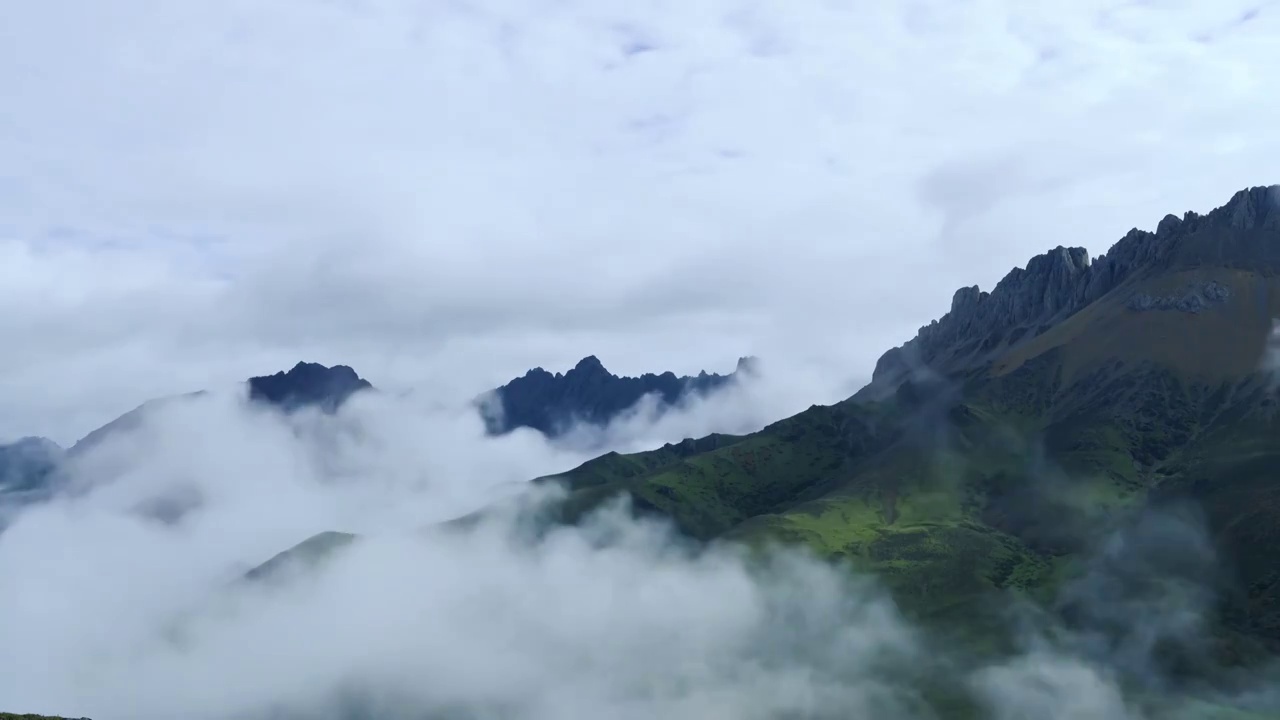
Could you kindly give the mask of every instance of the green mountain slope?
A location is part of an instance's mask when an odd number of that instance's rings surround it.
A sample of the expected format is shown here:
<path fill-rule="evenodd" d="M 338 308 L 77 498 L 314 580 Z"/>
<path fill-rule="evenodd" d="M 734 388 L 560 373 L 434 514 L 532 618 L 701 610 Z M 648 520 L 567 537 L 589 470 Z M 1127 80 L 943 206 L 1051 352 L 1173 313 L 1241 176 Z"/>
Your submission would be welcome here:
<path fill-rule="evenodd" d="M 1274 318 L 1280 318 L 1280 197 L 1279 187 L 1245 189 L 1208 215 L 1166 216 L 1154 232 L 1132 231 L 1093 263 L 1082 248 L 1056 248 L 1013 271 L 989 293 L 966 287 L 956 293 L 950 312 L 880 360 L 871 384 L 845 402 L 812 408 L 745 437 L 713 436 L 632 455 L 607 454 L 543 482 L 562 481 L 569 491 L 555 519 L 572 523 L 610 498 L 628 495 L 637 511 L 669 517 L 682 532 L 702 541 L 796 542 L 881 575 L 910 612 L 927 621 L 956 625 L 995 644 L 1006 618 L 991 598 L 1017 596 L 1056 602 L 1069 615 L 1061 590 L 1096 570 L 1086 565 L 1108 536 L 1136 527 L 1151 534 L 1127 542 L 1151 552 L 1142 561 L 1178 580 L 1213 583 L 1222 596 L 1212 605 L 1212 648 L 1153 648 L 1174 671 L 1194 672 L 1198 662 L 1231 665 L 1280 646 L 1280 444 L 1276 386 L 1266 366 Z M 1176 533 L 1144 520 L 1161 508 L 1191 508 L 1187 527 L 1202 520 L 1215 555 L 1205 561 L 1190 531 Z M 1117 572 L 1121 582 L 1141 574 Z"/>
<path fill-rule="evenodd" d="M 610 477 L 610 469 L 628 456 L 595 459 L 560 477 L 570 488 L 565 519 L 570 520 L 608 496 L 625 491 L 639 510 L 668 515 L 687 535 L 706 540 L 720 538 L 756 542 L 776 540 L 806 543 L 824 555 L 876 570 L 924 609 L 941 610 L 999 588 L 1034 588 L 1053 573 L 1052 556 L 1033 550 L 1034 532 L 1018 525 L 1019 518 L 988 517 L 993 501 L 1027 465 L 1030 447 L 1004 418 L 979 404 L 950 403 L 945 406 L 911 398 L 906 388 L 893 399 L 866 404 L 852 401 L 816 407 L 735 442 L 663 463 L 649 472 L 622 478 Z M 1107 502 L 1122 494 L 1101 483 L 1094 493 Z"/>
<path fill-rule="evenodd" d="M 1208 214 L 1164 221 L 1156 233 L 1133 232 L 1091 266 L 1074 250 L 1057 249 L 1009 275 L 991 294 L 960 290 L 948 316 L 921 331 L 909 362 L 888 355 L 868 391 L 835 406 L 815 408 L 737 441 L 625 479 L 611 478 L 604 469 L 623 460 L 603 457 L 565 474 L 572 504 L 624 490 L 642 507 L 663 512 L 693 537 L 801 541 L 830 556 L 845 556 L 878 571 L 915 603 L 932 610 L 973 601 L 993 589 L 1050 589 L 1090 535 L 1121 510 L 1182 496 L 1203 506 L 1210 530 L 1244 591 L 1230 615 L 1235 629 L 1276 643 L 1280 637 L 1280 485 L 1272 479 L 1280 464 L 1280 446 L 1271 381 L 1261 367 L 1274 317 L 1280 317 L 1280 213 L 1274 187 L 1239 192 L 1230 204 Z"/>
<path fill-rule="evenodd" d="M 1280 213 L 1275 188 L 1254 188 L 1207 215 L 1168 216 L 1155 233 L 1133 232 L 1091 265 L 1081 249 L 1056 249 L 1012 273 L 991 293 L 961 289 L 949 314 L 923 330 L 915 341 L 887 355 L 868 391 L 830 407 L 816 407 L 743 438 L 710 438 L 630 456 L 605 455 L 559 476 L 570 490 L 562 518 L 571 521 L 606 498 L 626 493 L 640 511 L 661 513 L 693 538 L 799 542 L 878 572 L 921 612 L 972 611 L 994 590 L 1049 595 L 1091 541 L 1117 518 L 1149 504 L 1183 497 L 1203 506 L 1210 531 L 1241 590 L 1226 613 L 1233 631 L 1280 644 L 1280 486 L 1271 477 L 1280 466 L 1274 392 L 1261 366 L 1273 319 L 1280 313 Z"/>

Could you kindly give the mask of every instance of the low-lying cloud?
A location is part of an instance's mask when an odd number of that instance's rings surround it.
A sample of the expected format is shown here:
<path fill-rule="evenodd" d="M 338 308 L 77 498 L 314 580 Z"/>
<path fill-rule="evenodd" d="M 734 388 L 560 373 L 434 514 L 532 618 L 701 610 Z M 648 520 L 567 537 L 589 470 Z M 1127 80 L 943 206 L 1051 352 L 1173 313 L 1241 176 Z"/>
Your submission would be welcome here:
<path fill-rule="evenodd" d="M 691 555 L 659 525 L 634 521 L 616 508 L 585 528 L 560 531 L 532 544 L 500 517 L 463 535 L 422 530 L 490 502 L 535 474 L 563 469 L 586 457 L 527 432 L 489 439 L 474 413 L 432 414 L 391 396 L 360 395 L 335 416 L 302 413 L 288 418 L 225 394 L 209 394 L 158 405 L 136 427 L 113 435 L 71 462 L 69 487 L 55 501 L 27 509 L 0 538 L 0 574 L 11 589 L 0 597 L 0 626 L 9 646 L 24 649 L 0 661 L 0 697 L 15 708 L 114 718 L 306 716 L 339 718 L 352 703 L 381 718 L 457 712 L 459 717 L 767 717 L 861 707 L 878 715 L 911 700 L 884 678 L 920 650 L 888 601 L 863 581 L 833 573 L 817 562 L 786 554 L 761 567 L 728 549 Z M 285 584 L 249 585 L 235 582 L 245 570 L 314 533 L 332 529 L 359 532 L 363 538 L 316 573 Z"/>
<path fill-rule="evenodd" d="M 659 394 L 653 392 L 603 426 L 579 423 L 557 438 L 557 445 L 590 454 L 606 451 L 635 452 L 691 437 L 703 437 L 711 433 L 744 434 L 759 430 L 771 423 L 798 413 L 815 404 L 828 404 L 845 399 L 857 389 L 856 378 L 831 368 L 796 361 L 780 363 L 756 360 L 749 369 L 733 377 L 729 382 L 712 390 L 683 396 L 673 408 L 664 404 Z"/>
<path fill-rule="evenodd" d="M 995 718 L 1138 718 L 1108 663 L 1048 641 L 1008 660 L 970 664 L 906 620 L 876 582 L 789 549 L 756 555 L 730 546 L 691 547 L 658 522 L 634 519 L 621 505 L 607 508 L 587 524 L 531 538 L 501 514 L 465 531 L 432 526 L 527 488 L 520 481 L 571 467 L 591 454 L 528 432 L 488 438 L 476 412 L 424 409 L 405 396 L 358 395 L 334 416 L 300 413 L 288 417 L 250 405 L 235 394 L 212 393 L 157 405 L 136 427 L 114 434 L 71 462 L 68 485 L 54 501 L 27 508 L 0 537 L 0 632 L 8 649 L 0 660 L 0 697 L 8 710 L 87 715 L 96 720 L 170 718 L 504 718 L 538 720 L 586 718 L 931 718 L 947 707 Z M 609 442 L 651 443 L 674 430 L 709 428 L 748 405 L 749 386 L 642 423 L 643 413 L 603 432 Z M 240 582 L 245 570 L 325 529 L 359 533 L 362 537 L 313 570 L 262 583 Z"/>

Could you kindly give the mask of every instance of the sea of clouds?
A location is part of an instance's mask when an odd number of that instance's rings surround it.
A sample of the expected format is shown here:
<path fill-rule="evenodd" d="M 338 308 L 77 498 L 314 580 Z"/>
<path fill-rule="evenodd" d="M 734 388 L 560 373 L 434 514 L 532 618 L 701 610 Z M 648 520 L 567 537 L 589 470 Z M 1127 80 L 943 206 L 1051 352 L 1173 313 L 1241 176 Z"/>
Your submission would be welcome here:
<path fill-rule="evenodd" d="M 123 429 L 69 460 L 54 500 L 24 508 L 0 536 L 0 638 L 0 697 L 6 710 L 84 715 L 100 720 L 168 718 L 602 718 L 925 718 L 937 716 L 939 698 L 950 693 L 990 718 L 1137 718 L 1145 712 L 1123 693 L 1118 650 L 1049 638 L 1042 621 L 1026 632 L 1025 650 L 1005 659 L 973 663 L 908 621 L 874 580 L 789 549 L 753 556 L 731 546 L 693 547 L 660 522 L 637 519 L 615 503 L 587 523 L 534 537 L 520 531 L 519 511 L 493 513 L 470 529 L 440 530 L 436 524 L 517 495 L 525 507 L 545 501 L 523 481 L 567 469 L 609 447 L 631 450 L 680 438 L 684 431 L 742 430 L 749 408 L 769 406 L 767 384 L 739 386 L 657 416 L 642 407 L 610 428 L 576 433 L 556 444 L 531 431 L 488 437 L 475 409 L 422 404 L 409 395 L 360 393 L 334 415 L 304 412 L 286 415 L 249 404 L 240 393 L 213 393 L 154 404 L 135 427 Z M 318 532 L 357 532 L 361 538 L 316 567 L 263 582 L 243 582 L 244 572 Z M 1153 628 L 1170 614 L 1203 611 L 1194 601 L 1168 609 L 1167 594 L 1112 608 L 1135 624 Z M 1105 601 L 1110 577 L 1104 564 L 1079 587 Z M 1202 538 L 1190 522 L 1159 537 Z M 1112 540 L 1111 548 L 1142 542 L 1140 533 Z M 1125 661 L 1145 663 L 1142 649 Z"/>

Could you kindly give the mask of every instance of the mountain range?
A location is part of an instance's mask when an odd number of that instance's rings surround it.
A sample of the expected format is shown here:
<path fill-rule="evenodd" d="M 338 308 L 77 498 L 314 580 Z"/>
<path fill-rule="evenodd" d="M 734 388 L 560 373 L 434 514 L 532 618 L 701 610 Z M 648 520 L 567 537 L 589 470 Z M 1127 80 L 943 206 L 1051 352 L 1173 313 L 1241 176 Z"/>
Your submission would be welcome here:
<path fill-rule="evenodd" d="M 738 378 L 758 372 L 758 359 L 750 357 L 739 358 L 735 371 L 726 375 L 700 373 L 696 376 L 677 376 L 669 371 L 658 375 L 646 373 L 638 377 L 621 377 L 611 374 L 595 356 L 587 356 L 566 373 L 552 373 L 538 367 L 498 388 L 481 401 L 488 429 L 491 433 L 500 434 L 522 427 L 531 428 L 551 437 L 557 437 L 576 424 L 606 425 L 639 403 L 644 396 L 655 396 L 659 412 L 674 407 L 687 398 L 712 393 Z"/>
<path fill-rule="evenodd" d="M 955 291 L 949 312 L 879 359 L 870 384 L 845 401 L 811 408 L 746 436 L 712 435 L 629 455 L 609 453 L 536 483 L 564 483 L 570 494 L 543 519 L 571 524 L 612 497 L 627 496 L 636 512 L 666 518 L 690 538 L 704 542 L 797 543 L 878 574 L 912 613 L 925 620 L 997 635 L 1008 618 L 993 616 L 994 597 L 1030 598 L 1100 638 L 1112 654 L 1140 647 L 1173 676 L 1250 662 L 1280 649 L 1280 419 L 1277 413 L 1273 319 L 1280 316 L 1280 186 L 1244 189 L 1212 212 L 1165 216 L 1152 231 L 1132 230 L 1092 262 L 1085 248 L 1056 247 L 1011 271 L 988 293 L 971 286 Z M 1208 646 L 1171 633 L 1153 635 L 1143 618 L 1121 617 L 1120 609 L 1160 600 L 1173 587 L 1211 590 Z M 303 545 L 311 560 L 353 538 L 336 532 Z M 465 525 L 486 511 L 453 522 Z M 1101 584 L 1106 593 L 1082 591 Z"/>
<path fill-rule="evenodd" d="M 538 516 L 546 524 L 576 523 L 607 501 L 625 496 L 636 513 L 664 518 L 695 543 L 796 543 L 879 576 L 911 616 L 979 642 L 1008 643 L 1010 600 L 1030 601 L 1081 633 L 1082 651 L 1106 657 L 1119 674 L 1139 665 L 1165 679 L 1219 677 L 1280 652 L 1280 422 L 1275 372 L 1280 363 L 1280 187 L 1242 189 L 1212 212 L 1164 216 L 1151 231 L 1133 229 L 1095 260 L 1081 247 L 1056 247 L 1011 271 L 988 292 L 972 286 L 956 290 L 948 312 L 878 360 L 870 383 L 847 400 L 806 410 L 746 436 L 712 435 L 630 455 L 612 452 L 533 483 L 563 483 L 569 494 Z M 482 399 L 491 433 L 525 426 L 553 435 L 574 417 L 604 423 L 648 392 L 668 403 L 722 386 L 729 376 L 615 378 L 590 356 L 564 375 L 534 369 Z M 316 561 L 359 538 L 333 531 L 306 540 L 248 573 L 254 581 L 295 560 Z M 330 402 L 291 388 L 289 377 L 331 377 L 300 364 L 259 391 L 267 402 Z M 1152 616 L 1188 610 L 1202 601 L 1207 612 L 1204 633 L 1175 632 Z M 357 375 L 347 367 L 329 398 L 358 391 Z M 28 441 L 13 457 L 38 456 L 36 441 Z M 487 508 L 448 524 L 461 527 L 493 510 Z"/>
<path fill-rule="evenodd" d="M 734 372 L 724 375 L 702 372 L 695 376 L 678 376 L 670 372 L 629 377 L 612 375 L 595 356 L 586 357 L 565 373 L 551 373 L 539 367 L 477 398 L 473 403 L 491 434 L 502 434 L 528 427 L 554 439 L 574 425 L 584 423 L 603 426 L 624 414 L 647 396 L 653 396 L 657 412 L 663 412 L 691 398 L 717 392 L 736 379 L 757 371 L 756 359 L 741 357 Z M 33 499 L 47 496 L 50 488 L 47 482 L 65 456 L 75 456 L 115 432 L 135 427 L 148 410 L 173 398 L 163 398 L 149 401 L 93 431 L 66 450 L 47 438 L 28 437 L 0 446 L 0 497 Z M 357 392 L 376 390 L 371 383 L 346 365 L 327 366 L 301 361 L 289 370 L 247 379 L 246 390 L 250 402 L 291 412 L 307 407 L 333 413 Z M 197 396 L 201 391 L 177 397 Z"/>

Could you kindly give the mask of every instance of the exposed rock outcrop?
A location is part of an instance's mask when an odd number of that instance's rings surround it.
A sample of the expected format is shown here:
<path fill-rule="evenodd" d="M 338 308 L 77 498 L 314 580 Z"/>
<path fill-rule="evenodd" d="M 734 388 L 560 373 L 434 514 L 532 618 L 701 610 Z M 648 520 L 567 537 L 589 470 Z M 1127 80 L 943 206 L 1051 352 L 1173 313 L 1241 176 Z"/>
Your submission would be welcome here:
<path fill-rule="evenodd" d="M 949 312 L 920 330 L 914 339 L 885 353 L 876 364 L 871 383 L 855 396 L 861 398 L 883 397 L 912 376 L 935 374 L 948 375 L 981 365 L 996 351 L 1033 338 L 1132 279 L 1147 273 L 1206 266 L 1280 269 L 1280 185 L 1240 190 L 1223 206 L 1203 215 L 1188 211 L 1182 218 L 1167 214 L 1152 233 L 1134 228 L 1092 263 L 1085 248 L 1060 246 L 1029 261 L 1025 269 L 1015 267 L 988 293 L 973 285 L 955 292 Z M 1165 298 L 1136 299 L 1134 309 L 1173 307 L 1191 312 L 1228 299 L 1225 286 L 1195 288 L 1167 303 Z"/>
<path fill-rule="evenodd" d="M 1225 302 L 1230 296 L 1230 289 L 1214 280 L 1188 287 L 1180 293 L 1156 297 L 1146 293 L 1136 293 L 1130 297 L 1126 307 L 1134 311 L 1171 310 L 1196 314 L 1209 307 Z"/>

